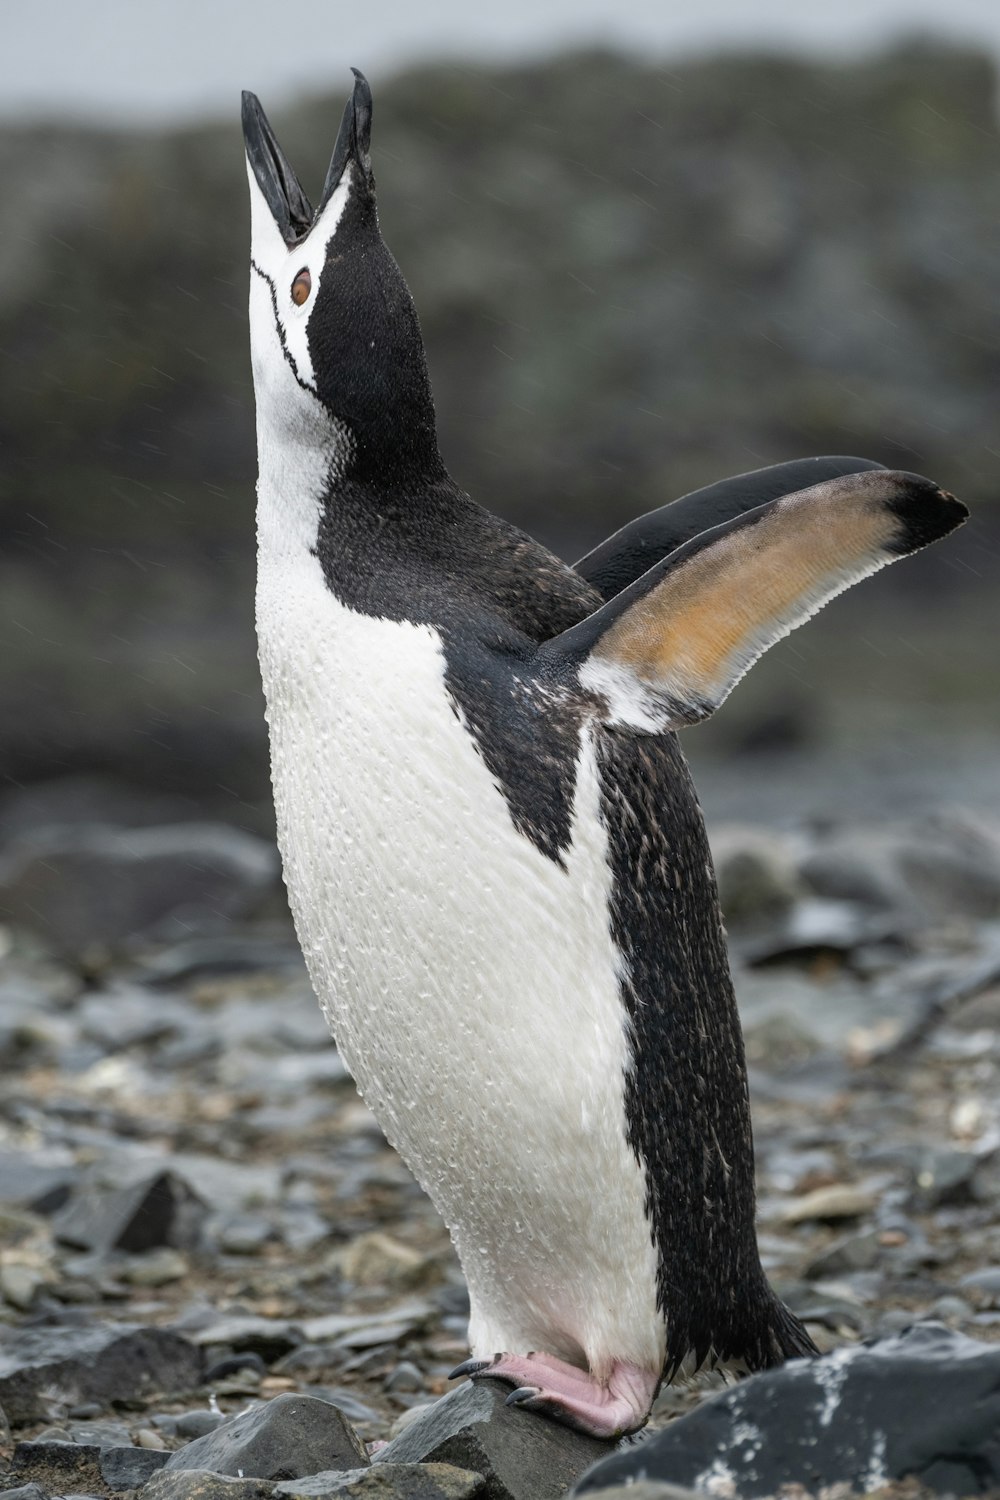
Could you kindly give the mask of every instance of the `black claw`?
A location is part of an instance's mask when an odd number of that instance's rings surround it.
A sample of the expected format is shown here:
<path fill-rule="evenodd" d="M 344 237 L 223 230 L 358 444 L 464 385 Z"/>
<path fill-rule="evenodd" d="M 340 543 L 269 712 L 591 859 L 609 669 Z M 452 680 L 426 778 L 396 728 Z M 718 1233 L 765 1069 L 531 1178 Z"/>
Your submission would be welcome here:
<path fill-rule="evenodd" d="M 512 1391 L 506 1399 L 505 1405 L 521 1406 L 529 1403 L 541 1395 L 540 1387 L 522 1386 Z"/>
<path fill-rule="evenodd" d="M 472 1376 L 492 1366 L 500 1356 L 496 1356 L 491 1360 L 486 1360 L 471 1358 L 461 1363 L 451 1371 L 447 1378 L 451 1380 L 457 1379 L 463 1376 Z"/>

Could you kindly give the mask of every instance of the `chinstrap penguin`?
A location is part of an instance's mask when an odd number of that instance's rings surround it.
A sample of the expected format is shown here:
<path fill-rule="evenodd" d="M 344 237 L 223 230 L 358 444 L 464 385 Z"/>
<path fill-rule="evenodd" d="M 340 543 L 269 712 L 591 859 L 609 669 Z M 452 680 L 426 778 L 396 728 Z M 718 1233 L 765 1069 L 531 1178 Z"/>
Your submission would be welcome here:
<path fill-rule="evenodd" d="M 744 1056 L 704 823 L 674 731 L 707 717 L 769 646 L 850 584 L 953 530 L 967 511 L 929 480 L 849 457 L 801 460 L 725 481 L 634 522 L 573 568 L 460 492 L 442 464 L 420 331 L 406 283 L 379 234 L 370 157 L 371 91 L 358 73 L 314 212 L 253 94 L 242 105 L 252 211 L 250 318 L 259 451 L 257 620 L 281 854 L 296 927 L 321 1006 L 364 1098 L 447 1222 L 469 1284 L 471 1359 L 456 1372 L 509 1382 L 512 1402 L 605 1437 L 640 1428 L 661 1382 L 714 1364 L 742 1373 L 815 1352 L 807 1334 L 769 1288 L 756 1249 L 753 1156 Z"/>

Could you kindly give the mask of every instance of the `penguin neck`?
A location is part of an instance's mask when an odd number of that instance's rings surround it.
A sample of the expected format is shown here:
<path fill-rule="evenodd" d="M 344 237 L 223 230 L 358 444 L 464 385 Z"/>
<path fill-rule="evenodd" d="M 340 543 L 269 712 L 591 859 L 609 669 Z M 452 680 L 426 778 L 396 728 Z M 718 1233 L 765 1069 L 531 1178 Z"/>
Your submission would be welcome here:
<path fill-rule="evenodd" d="M 269 423 L 265 413 L 259 412 L 257 428 L 259 464 L 257 519 L 259 561 L 263 568 L 295 565 L 324 552 L 329 559 L 360 545 L 369 556 L 418 546 L 421 535 L 460 531 L 480 509 L 451 481 L 438 452 L 431 408 L 430 433 L 409 431 L 406 440 L 398 443 L 375 442 L 318 409 L 291 425 Z"/>

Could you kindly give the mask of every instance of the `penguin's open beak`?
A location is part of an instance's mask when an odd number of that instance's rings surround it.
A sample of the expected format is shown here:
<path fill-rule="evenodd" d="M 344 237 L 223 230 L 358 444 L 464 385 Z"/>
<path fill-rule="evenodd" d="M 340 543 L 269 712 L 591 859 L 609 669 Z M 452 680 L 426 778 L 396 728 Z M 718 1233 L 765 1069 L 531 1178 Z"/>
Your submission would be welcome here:
<path fill-rule="evenodd" d="M 370 174 L 370 146 L 372 111 L 372 99 L 371 90 L 366 78 L 358 69 L 352 68 L 355 80 L 352 96 L 346 105 L 317 211 L 317 216 L 322 212 L 340 181 L 348 162 L 355 162 L 367 178 Z"/>
<path fill-rule="evenodd" d="M 280 232 L 288 245 L 292 246 L 307 233 L 313 221 L 313 211 L 296 175 L 282 149 L 256 95 L 245 90 L 242 95 L 242 123 L 246 152 L 259 186 Z"/>
<path fill-rule="evenodd" d="M 279 230 L 289 247 L 303 239 L 328 203 L 349 162 L 354 161 L 367 177 L 371 174 L 369 153 L 372 110 L 371 90 L 363 74 L 352 68 L 355 78 L 353 93 L 346 106 L 318 207 L 314 212 L 255 94 L 244 90 L 242 97 L 242 124 L 247 157 Z"/>

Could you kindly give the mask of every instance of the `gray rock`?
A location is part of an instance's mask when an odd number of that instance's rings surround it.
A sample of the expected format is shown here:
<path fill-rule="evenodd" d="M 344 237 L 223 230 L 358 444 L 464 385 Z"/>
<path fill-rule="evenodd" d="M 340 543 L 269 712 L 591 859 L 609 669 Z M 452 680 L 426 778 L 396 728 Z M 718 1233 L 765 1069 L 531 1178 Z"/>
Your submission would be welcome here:
<path fill-rule="evenodd" d="M 268 1361 L 277 1359 L 294 1349 L 304 1340 L 301 1326 L 288 1320 L 248 1315 L 227 1317 L 211 1323 L 192 1334 L 193 1342 L 208 1347 L 224 1346 L 234 1351 L 248 1351 L 256 1353 Z"/>
<path fill-rule="evenodd" d="M 817 894 L 883 907 L 891 906 L 920 918 L 994 918 L 1000 911 L 1000 843 L 986 824 L 958 814 L 938 814 L 919 825 L 891 825 L 880 828 L 848 828 L 835 831 L 806 857 L 800 867 L 800 874 Z"/>
<path fill-rule="evenodd" d="M 108 1488 L 113 1491 L 135 1490 L 145 1483 L 152 1475 L 164 1466 L 170 1456 L 169 1450 L 143 1448 L 129 1445 L 101 1449 L 99 1465 L 101 1476 Z"/>
<path fill-rule="evenodd" d="M 699 1492 L 669 1483 L 653 1481 L 639 1480 L 640 1481 L 593 1492 L 594 1500 L 704 1500 L 704 1492 Z"/>
<path fill-rule="evenodd" d="M 374 1340 L 380 1329 L 382 1341 L 388 1341 L 391 1335 L 385 1330 L 392 1330 L 391 1338 L 397 1338 L 416 1331 L 434 1317 L 434 1306 L 423 1299 L 400 1304 L 381 1313 L 328 1314 L 302 1321 L 302 1329 L 307 1341 L 319 1343 L 329 1340 L 361 1339 L 361 1343 L 352 1343 L 350 1347 L 363 1347 Z M 402 1336 L 398 1331 L 401 1327 L 404 1331 Z"/>
<path fill-rule="evenodd" d="M 384 1419 L 374 1408 L 358 1398 L 357 1392 L 346 1388 L 310 1385 L 309 1393 L 338 1407 L 353 1424 L 381 1424 Z"/>
<path fill-rule="evenodd" d="M 0 1151 L 0 1204 L 26 1209 L 39 1214 L 51 1213 L 65 1202 L 78 1178 L 79 1172 L 71 1153 L 62 1149 L 37 1149 L 26 1151 L 11 1148 Z"/>
<path fill-rule="evenodd" d="M 101 1419 L 74 1421 L 70 1423 L 68 1429 L 68 1436 L 73 1442 L 97 1444 L 102 1449 L 131 1445 L 132 1439 L 128 1428 L 124 1423 Z"/>
<path fill-rule="evenodd" d="M 81 1036 L 97 1044 L 104 1053 L 113 1053 L 139 1045 L 164 1041 L 184 1031 L 191 1015 L 191 1007 L 182 1000 L 161 994 L 153 1004 L 149 991 L 141 986 L 118 983 L 86 996 L 75 1013 Z"/>
<path fill-rule="evenodd" d="M 29 1483 L 17 1488 L 0 1490 L 0 1500 L 47 1500 L 46 1493 L 38 1483 Z"/>
<path fill-rule="evenodd" d="M 750 965 L 770 964 L 776 961 L 807 958 L 825 952 L 848 954 L 862 945 L 883 939 L 895 930 L 889 918 L 872 914 L 861 903 L 812 898 L 797 903 L 766 932 L 747 941 L 742 948 L 743 959 Z"/>
<path fill-rule="evenodd" d="M 485 1476 L 485 1500 L 558 1500 L 586 1467 L 609 1453 L 614 1445 L 578 1433 L 542 1417 L 504 1405 L 510 1388 L 498 1382 L 489 1380 L 462 1384 L 411 1422 L 401 1434 L 373 1456 L 372 1465 L 444 1462 Z"/>
<path fill-rule="evenodd" d="M 390 1463 L 341 1473 L 316 1474 L 301 1480 L 275 1485 L 275 1494 L 285 1500 L 323 1500 L 327 1497 L 355 1497 L 359 1500 L 471 1500 L 475 1497 L 488 1495 L 483 1476 L 448 1464 L 436 1463 L 405 1464 Z"/>
<path fill-rule="evenodd" d="M 96 944 L 114 945 L 172 919 L 184 923 L 177 935 L 189 936 L 193 916 L 210 912 L 213 918 L 246 915 L 275 883 L 278 867 L 275 849 L 251 835 L 223 824 L 195 823 L 132 830 L 98 824 L 49 826 L 23 833 L 0 858 L 0 915 L 10 922 L 36 930 L 61 953 L 77 953 Z"/>
<path fill-rule="evenodd" d="M 885 829 L 851 829 L 832 833 L 808 853 L 799 866 L 799 875 L 816 895 L 834 900 L 856 902 L 878 909 L 907 908 L 911 905 L 906 885 L 899 872 L 896 858 L 898 842 L 896 835 Z"/>
<path fill-rule="evenodd" d="M 219 1248 L 223 1253 L 241 1255 L 256 1255 L 274 1235 L 273 1227 L 267 1219 L 259 1215 L 241 1214 L 225 1221 L 215 1228 L 214 1237 Z"/>
<path fill-rule="evenodd" d="M 32 1307 L 40 1291 L 50 1280 L 49 1275 L 40 1267 L 13 1262 L 0 1266 L 0 1297 L 10 1305 L 21 1311 L 26 1311 Z"/>
<path fill-rule="evenodd" d="M 964 1275 L 958 1283 L 961 1290 L 972 1290 L 978 1292 L 990 1307 L 1000 1307 L 1000 1267 L 989 1267 Z"/>
<path fill-rule="evenodd" d="M 137 1252 L 165 1246 L 176 1248 L 190 1247 L 197 1243 L 201 1224 L 206 1212 L 205 1205 L 184 1180 L 171 1171 L 162 1171 L 128 1187 L 108 1192 L 82 1191 L 73 1197 L 53 1223 L 53 1233 L 58 1240 L 76 1248 L 104 1253 L 114 1250 Z"/>
<path fill-rule="evenodd" d="M 424 1375 L 418 1367 L 410 1361 L 401 1361 L 384 1381 L 384 1389 L 390 1393 L 402 1392 L 407 1393 L 422 1391 L 425 1387 L 426 1383 Z"/>
<path fill-rule="evenodd" d="M 326 1470 L 345 1470 L 367 1464 L 367 1451 L 338 1407 L 312 1397 L 284 1394 L 263 1405 L 250 1408 L 172 1454 L 166 1466 L 167 1470 L 209 1469 L 214 1473 L 264 1479 L 292 1479 Z"/>
<path fill-rule="evenodd" d="M 216 1430 L 226 1419 L 223 1413 L 204 1409 L 200 1409 L 179 1414 L 173 1424 L 173 1430 L 177 1436 L 189 1441 L 201 1437 Z"/>
<path fill-rule="evenodd" d="M 729 824 L 718 827 L 711 833 L 711 846 L 722 909 L 728 924 L 741 924 L 762 918 L 773 918 L 787 911 L 794 903 L 802 889 L 795 865 L 795 853 L 792 841 L 766 829 Z"/>
<path fill-rule="evenodd" d="M 48 1420 L 56 1411 L 94 1401 L 104 1405 L 115 1400 L 140 1398 L 156 1391 L 169 1393 L 198 1386 L 203 1368 L 202 1352 L 182 1336 L 162 1328 L 107 1324 L 94 1328 L 31 1329 L 7 1335 L 0 1356 L 0 1402 L 14 1425 Z"/>
<path fill-rule="evenodd" d="M 172 1158 L 172 1167 L 193 1189 L 204 1202 L 211 1204 L 216 1211 L 222 1213 L 279 1201 L 282 1188 L 282 1168 L 267 1162 L 231 1161 L 207 1155 L 179 1153 Z"/>
<path fill-rule="evenodd" d="M 171 1470 L 165 1467 L 151 1477 L 138 1492 L 139 1500 L 270 1500 L 275 1488 L 274 1483 L 251 1477 L 232 1477 L 205 1470 Z"/>
<path fill-rule="evenodd" d="M 183 1280 L 189 1276 L 191 1267 L 189 1257 L 182 1252 L 169 1246 L 161 1246 L 155 1249 L 133 1255 L 120 1271 L 121 1278 L 132 1286 L 154 1288 Z"/>
<path fill-rule="evenodd" d="M 927 1147 L 922 1153 L 914 1168 L 913 1207 L 925 1210 L 947 1205 L 969 1204 L 977 1199 L 975 1180 L 982 1159 L 971 1151 L 948 1147 Z"/>
<path fill-rule="evenodd" d="M 979 1343 L 936 1324 L 922 1324 L 881 1342 L 844 1347 L 817 1361 L 798 1361 L 755 1377 L 710 1400 L 639 1445 L 603 1460 L 585 1475 L 572 1494 L 591 1495 L 632 1478 L 665 1479 L 701 1490 L 713 1488 L 751 1499 L 775 1494 L 783 1485 L 802 1486 L 809 1492 L 841 1483 L 865 1493 L 907 1476 L 940 1493 L 965 1494 L 985 1492 L 1000 1485 L 1000 1346 Z"/>
<path fill-rule="evenodd" d="M 15 1445 L 12 1460 L 12 1471 L 19 1479 L 40 1484 L 47 1492 L 63 1495 L 74 1489 L 101 1489 L 100 1457 L 101 1451 L 98 1445 L 53 1441 L 22 1441 Z"/>
<path fill-rule="evenodd" d="M 821 1280 L 843 1274 L 872 1269 L 878 1262 L 881 1253 L 877 1230 L 867 1230 L 839 1238 L 810 1260 L 803 1273 L 808 1280 Z"/>
<path fill-rule="evenodd" d="M 973 1310 L 970 1304 L 963 1298 L 948 1293 L 937 1298 L 932 1304 L 929 1310 L 931 1316 L 936 1319 L 960 1322 L 965 1321 L 972 1317 Z"/>

